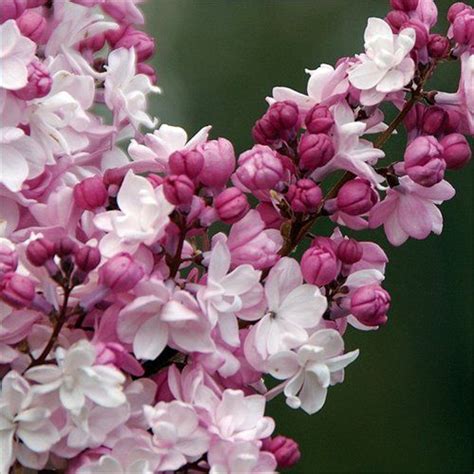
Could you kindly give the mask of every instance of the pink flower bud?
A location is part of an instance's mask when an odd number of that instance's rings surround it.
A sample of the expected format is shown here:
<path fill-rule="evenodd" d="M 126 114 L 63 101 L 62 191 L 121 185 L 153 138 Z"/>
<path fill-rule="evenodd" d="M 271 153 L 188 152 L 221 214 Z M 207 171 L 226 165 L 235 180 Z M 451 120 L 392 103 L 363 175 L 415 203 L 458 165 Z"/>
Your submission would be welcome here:
<path fill-rule="evenodd" d="M 7 273 L 15 271 L 18 265 L 18 256 L 14 248 L 11 248 L 4 244 L 0 244 L 0 278 Z"/>
<path fill-rule="evenodd" d="M 214 206 L 219 217 L 222 221 L 228 224 L 232 224 L 243 218 L 250 208 L 246 197 L 242 191 L 235 187 L 229 187 L 217 196 L 214 201 Z"/>
<path fill-rule="evenodd" d="M 74 242 L 71 238 L 67 237 L 63 237 L 55 243 L 55 254 L 62 258 L 68 256 L 72 254 L 77 250 L 78 246 L 76 242 Z"/>
<path fill-rule="evenodd" d="M 264 201 L 259 203 L 256 209 L 258 212 L 265 225 L 265 228 L 280 229 L 283 219 L 278 211 L 274 207 L 271 202 L 266 202 Z"/>
<path fill-rule="evenodd" d="M 27 8 L 30 9 L 38 7 L 46 4 L 49 0 L 27 0 Z"/>
<path fill-rule="evenodd" d="M 448 113 L 448 118 L 446 126 L 444 131 L 446 134 L 458 132 L 459 128 L 460 127 L 462 118 L 460 113 L 456 110 L 449 108 L 450 109 L 446 109 L 447 115 Z"/>
<path fill-rule="evenodd" d="M 386 323 L 388 318 L 387 318 L 386 314 L 389 309 L 391 299 L 389 293 L 377 284 L 373 284 L 358 288 L 352 295 L 351 300 L 351 313 L 363 324 L 367 326 L 378 326 Z"/>
<path fill-rule="evenodd" d="M 444 148 L 443 157 L 444 160 L 448 169 L 459 169 L 465 166 L 470 161 L 472 154 L 469 144 L 465 137 L 458 133 L 453 133 L 444 137 L 440 142 L 441 146 Z"/>
<path fill-rule="evenodd" d="M 279 133 L 277 129 L 273 125 L 268 116 L 269 115 L 265 115 L 256 122 L 252 130 L 252 136 L 254 140 L 257 144 L 266 145 L 270 146 L 279 141 Z"/>
<path fill-rule="evenodd" d="M 410 111 L 407 115 L 404 120 L 404 124 L 407 130 L 407 131 L 411 131 L 415 129 L 420 129 L 422 126 L 423 118 L 426 108 L 423 104 L 417 103 Z"/>
<path fill-rule="evenodd" d="M 300 124 L 298 107 L 296 103 L 292 101 L 277 102 L 271 105 L 266 113 L 261 119 L 257 121 L 252 131 L 253 138 L 258 143 L 264 145 L 272 145 L 280 140 L 287 141 L 291 141 L 295 139 Z"/>
<path fill-rule="evenodd" d="M 35 298 L 35 287 L 33 281 L 29 278 L 16 273 L 7 273 L 0 282 L 0 293 L 1 299 L 11 306 L 18 309 L 30 306 Z"/>
<path fill-rule="evenodd" d="M 363 250 L 361 245 L 355 240 L 346 238 L 341 241 L 338 246 L 336 254 L 337 256 L 343 263 L 351 265 L 361 260 L 363 254 Z"/>
<path fill-rule="evenodd" d="M 34 266 L 39 267 L 44 265 L 45 263 L 53 258 L 55 254 L 55 244 L 51 241 L 45 238 L 40 238 L 29 243 L 26 250 L 26 255 L 28 259 Z"/>
<path fill-rule="evenodd" d="M 145 61 L 153 55 L 155 50 L 155 43 L 153 39 L 144 32 L 128 26 L 118 41 L 114 44 L 114 48 L 117 49 L 122 47 L 128 49 L 134 48 L 136 53 L 137 61 L 140 62 Z"/>
<path fill-rule="evenodd" d="M 418 6 L 419 0 L 390 0 L 390 4 L 393 9 L 397 10 L 401 10 L 406 12 L 410 12 L 416 10 L 417 6 Z"/>
<path fill-rule="evenodd" d="M 297 183 L 290 185 L 286 197 L 294 212 L 311 213 L 316 212 L 323 198 L 322 192 L 319 186 L 310 179 L 300 179 Z"/>
<path fill-rule="evenodd" d="M 156 72 L 153 66 L 149 64 L 145 63 L 138 63 L 136 66 L 136 73 L 139 74 L 143 74 L 147 76 L 152 84 L 156 85 L 158 80 Z"/>
<path fill-rule="evenodd" d="M 97 248 L 86 245 L 76 250 L 74 257 L 75 262 L 78 268 L 84 272 L 88 273 L 93 270 L 99 265 L 101 258 L 100 252 Z"/>
<path fill-rule="evenodd" d="M 80 42 L 79 47 L 80 51 L 82 52 L 86 50 L 91 50 L 89 51 L 95 52 L 99 51 L 104 47 L 106 39 L 105 33 L 101 32 L 89 37 L 88 37 Z"/>
<path fill-rule="evenodd" d="M 201 152 L 204 158 L 204 165 L 202 171 L 199 176 L 201 183 L 207 186 L 218 188 L 224 187 L 235 169 L 235 154 L 233 146 L 231 142 L 224 138 L 219 139 L 206 142 L 198 147 L 198 151 Z"/>
<path fill-rule="evenodd" d="M 73 194 L 75 202 L 81 209 L 93 211 L 93 210 L 106 204 L 108 196 L 107 190 L 101 177 L 99 176 L 92 176 L 94 177 L 87 178 L 75 185 Z"/>
<path fill-rule="evenodd" d="M 0 24 L 10 19 L 17 19 L 25 10 L 27 6 L 27 0 L 2 0 L 1 4 L 0 13 Z"/>
<path fill-rule="evenodd" d="M 439 182 L 443 179 L 446 166 L 443 156 L 443 148 L 434 136 L 422 136 L 415 139 L 407 148 L 404 155 L 405 171 L 414 182 L 426 187 L 430 187 Z"/>
<path fill-rule="evenodd" d="M 450 49 L 450 43 L 448 38 L 442 35 L 437 34 L 433 34 L 429 36 L 428 48 L 428 52 L 431 57 L 436 59 L 440 59 L 445 58 L 448 56 Z"/>
<path fill-rule="evenodd" d="M 169 158 L 169 167 L 172 174 L 179 175 L 185 175 L 192 179 L 196 178 L 202 170 L 204 165 L 204 157 L 198 150 L 183 150 L 181 151 L 177 151 L 171 154 Z"/>
<path fill-rule="evenodd" d="M 335 152 L 332 141 L 328 135 L 324 134 L 316 134 L 304 133 L 301 138 L 298 147 L 298 152 L 300 160 L 299 163 L 300 167 L 304 170 L 310 170 L 312 171 L 327 164 L 334 156 Z"/>
<path fill-rule="evenodd" d="M 157 174 L 151 173 L 149 175 L 148 173 L 147 179 L 152 185 L 155 189 L 156 188 L 163 184 L 164 180 L 164 178 Z"/>
<path fill-rule="evenodd" d="M 43 38 L 47 23 L 45 17 L 35 11 L 27 10 L 17 19 L 17 24 L 23 36 L 30 38 L 33 42 L 42 43 Z"/>
<path fill-rule="evenodd" d="M 431 106 L 426 109 L 423 116 L 422 125 L 422 129 L 425 134 L 430 135 L 438 135 L 443 133 L 445 129 L 449 119 L 447 112 L 441 107 L 437 106 Z"/>
<path fill-rule="evenodd" d="M 292 439 L 284 436 L 279 435 L 275 437 L 263 440 L 262 450 L 273 454 L 279 468 L 283 469 L 292 467 L 298 462 L 301 456 L 298 443 Z"/>
<path fill-rule="evenodd" d="M 366 213 L 378 202 L 378 196 L 368 180 L 358 178 L 349 181 L 342 186 L 339 191 L 337 197 L 337 207 L 340 211 L 353 216 L 358 216 Z"/>
<path fill-rule="evenodd" d="M 239 165 L 235 173 L 238 180 L 247 189 L 251 191 L 267 190 L 274 189 L 277 184 L 285 177 L 285 171 L 282 163 L 275 152 L 270 147 L 262 145 L 256 145 L 251 149 L 241 154 L 238 160 Z"/>
<path fill-rule="evenodd" d="M 142 267 L 134 261 L 131 255 L 125 252 L 121 252 L 110 259 L 99 269 L 99 282 L 106 287 L 116 292 L 121 292 L 128 291 L 134 288 L 144 275 L 144 271 Z"/>
<path fill-rule="evenodd" d="M 449 8 L 447 16 L 449 23 L 453 23 L 455 19 L 459 14 L 465 10 L 469 10 L 471 7 L 462 2 L 456 2 Z"/>
<path fill-rule="evenodd" d="M 457 15 L 453 23 L 453 38 L 458 44 L 463 45 L 474 46 L 474 9 L 466 9 Z"/>
<path fill-rule="evenodd" d="M 195 191 L 194 184 L 186 175 L 171 175 L 164 180 L 163 187 L 164 194 L 166 198 L 171 204 L 178 205 L 187 205 L 191 203 Z"/>
<path fill-rule="evenodd" d="M 332 115 L 327 106 L 320 105 L 316 105 L 308 112 L 305 118 L 305 122 L 308 132 L 313 134 L 324 133 L 328 133 L 334 125 L 334 120 Z"/>
<path fill-rule="evenodd" d="M 50 92 L 52 84 L 52 79 L 46 67 L 38 60 L 33 60 L 28 66 L 28 82 L 26 86 L 14 92 L 17 97 L 24 100 L 31 100 L 36 98 L 40 98 L 46 96 Z"/>
<path fill-rule="evenodd" d="M 315 245 L 306 250 L 301 259 L 301 268 L 303 276 L 306 282 L 319 286 L 323 286 L 334 280 L 338 274 L 339 267 L 335 253 L 328 247 L 325 248 Z"/>
<path fill-rule="evenodd" d="M 415 18 L 409 19 L 409 21 L 402 25 L 402 29 L 406 28 L 410 28 L 414 29 L 416 34 L 415 49 L 419 49 L 423 48 L 428 44 L 429 36 L 429 32 L 427 28 L 423 22 Z"/>
<path fill-rule="evenodd" d="M 391 10 L 387 15 L 385 19 L 391 27 L 394 33 L 398 33 L 404 24 L 409 21 L 409 16 L 404 11 L 398 10 Z"/>

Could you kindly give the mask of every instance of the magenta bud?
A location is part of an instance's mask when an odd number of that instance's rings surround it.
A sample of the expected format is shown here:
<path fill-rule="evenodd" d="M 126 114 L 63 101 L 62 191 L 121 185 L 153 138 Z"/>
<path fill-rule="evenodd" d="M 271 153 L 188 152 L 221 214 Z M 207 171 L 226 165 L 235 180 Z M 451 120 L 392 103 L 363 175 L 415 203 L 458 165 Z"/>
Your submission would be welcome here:
<path fill-rule="evenodd" d="M 390 4 L 393 9 L 397 10 L 401 10 L 406 12 L 410 12 L 415 10 L 418 6 L 419 0 L 390 0 Z"/>
<path fill-rule="evenodd" d="M 453 23 L 456 17 L 462 12 L 466 10 L 470 10 L 471 7 L 462 2 L 456 2 L 449 8 L 447 16 L 449 23 Z"/>
<path fill-rule="evenodd" d="M 408 113 L 404 120 L 404 124 L 407 130 L 411 131 L 415 129 L 420 129 L 422 126 L 424 113 L 426 108 L 423 104 L 417 103 Z"/>
<path fill-rule="evenodd" d="M 440 144 L 444 150 L 442 155 L 448 169 L 459 169 L 465 166 L 470 161 L 472 154 L 470 146 L 466 138 L 462 135 L 458 133 L 452 133 L 441 139 Z"/>
<path fill-rule="evenodd" d="M 38 7 L 46 4 L 49 0 L 27 0 L 27 8 L 30 9 Z"/>
<path fill-rule="evenodd" d="M 81 52 L 88 50 L 94 52 L 100 51 L 104 47 L 106 39 L 106 34 L 102 32 L 86 38 L 79 43 L 79 48 Z"/>
<path fill-rule="evenodd" d="M 0 243 L 0 278 L 7 273 L 13 272 L 17 269 L 18 263 L 18 256 L 15 250 L 11 248 L 6 245 Z"/>
<path fill-rule="evenodd" d="M 1 4 L 0 13 L 0 24 L 10 19 L 17 19 L 25 10 L 27 6 L 27 0 L 2 0 Z"/>
<path fill-rule="evenodd" d="M 338 246 L 336 254 L 337 256 L 343 263 L 351 265 L 361 260 L 363 255 L 363 251 L 362 247 L 356 240 L 347 238 L 341 241 Z"/>
<path fill-rule="evenodd" d="M 462 118 L 461 114 L 456 110 L 449 108 L 450 109 L 446 109 L 447 115 L 448 113 L 448 118 L 446 126 L 444 132 L 447 134 L 454 133 L 458 131 L 460 127 Z"/>
<path fill-rule="evenodd" d="M 428 51 L 429 55 L 433 58 L 438 59 L 446 58 L 449 54 L 450 48 L 450 44 L 449 39 L 445 36 L 437 34 L 431 34 L 429 37 L 428 47 Z"/>
<path fill-rule="evenodd" d="M 298 145 L 299 163 L 300 167 L 304 170 L 310 170 L 312 171 L 327 164 L 334 156 L 335 152 L 332 141 L 328 135 L 324 134 L 316 134 L 305 133 L 302 136 Z"/>
<path fill-rule="evenodd" d="M 299 120 L 299 112 L 297 104 L 295 102 L 287 100 L 288 101 L 276 102 L 270 106 L 267 112 L 270 121 L 275 129 L 285 130 L 289 130 L 293 129 L 298 126 Z"/>
<path fill-rule="evenodd" d="M 229 187 L 217 196 L 214 201 L 214 207 L 220 219 L 227 224 L 232 224 L 238 221 L 245 216 L 249 209 L 249 205 L 245 194 L 239 189 L 235 187 Z"/>
<path fill-rule="evenodd" d="M 267 146 L 255 144 L 253 148 L 241 154 L 238 160 L 238 167 L 235 174 L 239 182 L 246 188 L 251 191 L 267 190 L 274 189 L 279 182 L 285 177 L 285 170 L 281 161 L 274 150 Z"/>
<path fill-rule="evenodd" d="M 422 125 L 422 129 L 425 134 L 430 135 L 438 135 L 443 133 L 448 123 L 449 117 L 446 111 L 442 108 L 438 106 L 431 106 L 426 109 L 423 116 Z"/>
<path fill-rule="evenodd" d="M 474 46 L 474 9 L 466 9 L 456 16 L 452 26 L 453 38 L 458 44 L 463 45 Z"/>
<path fill-rule="evenodd" d="M 73 194 L 75 202 L 81 209 L 93 211 L 97 208 L 105 205 L 108 197 L 108 193 L 102 178 L 99 176 L 92 176 L 94 177 L 87 178 L 75 185 Z"/>
<path fill-rule="evenodd" d="M 255 142 L 258 144 L 271 146 L 272 145 L 280 140 L 279 133 L 278 129 L 274 128 L 272 123 L 267 115 L 265 115 L 257 121 L 254 126 L 252 130 L 252 136 Z"/>
<path fill-rule="evenodd" d="M 309 179 L 301 179 L 294 184 L 291 184 L 287 193 L 286 197 L 293 211 L 301 213 L 313 213 L 317 211 L 321 202 L 323 197 L 321 189 L 316 183 Z"/>
<path fill-rule="evenodd" d="M 136 53 L 137 62 L 145 61 L 153 55 L 155 50 L 155 43 L 153 39 L 144 32 L 128 26 L 118 41 L 114 44 L 114 48 L 117 49 L 122 47 L 128 49 L 134 48 Z"/>
<path fill-rule="evenodd" d="M 28 66 L 28 82 L 26 86 L 14 92 L 17 97 L 24 100 L 31 100 L 36 98 L 40 98 L 46 96 L 50 92 L 52 84 L 52 79 L 46 67 L 38 60 L 33 60 Z"/>
<path fill-rule="evenodd" d="M 378 326 L 386 323 L 388 319 L 386 315 L 389 309 L 391 299 L 389 293 L 376 283 L 358 288 L 352 295 L 351 300 L 351 313 L 363 324 L 367 326 Z"/>
<path fill-rule="evenodd" d="M 429 32 L 427 28 L 423 22 L 417 19 L 413 18 L 409 20 L 409 21 L 402 25 L 401 29 L 407 28 L 411 28 L 415 30 L 416 36 L 415 45 L 415 49 L 419 49 L 423 48 L 428 44 L 429 36 Z"/>
<path fill-rule="evenodd" d="M 235 154 L 233 146 L 231 142 L 223 137 L 218 139 L 209 141 L 199 146 L 198 151 L 204 156 L 204 165 L 198 179 L 206 186 L 218 188 L 224 187 L 234 170 L 235 166 Z"/>
<path fill-rule="evenodd" d="M 34 240 L 29 243 L 26 250 L 26 255 L 28 259 L 34 266 L 39 267 L 44 265 L 45 263 L 53 258 L 55 254 L 55 244 L 51 241 L 45 238 L 39 238 L 41 239 Z"/>
<path fill-rule="evenodd" d="M 33 41 L 37 43 L 42 43 L 47 22 L 44 16 L 34 11 L 26 10 L 17 20 L 17 24 L 23 36 L 30 38 Z"/>
<path fill-rule="evenodd" d="M 322 133 L 328 133 L 334 125 L 334 120 L 332 115 L 328 107 L 321 105 L 315 105 L 307 114 L 305 120 L 306 127 L 309 133 L 315 134 Z"/>
<path fill-rule="evenodd" d="M 152 185 L 155 189 L 156 188 L 163 184 L 164 180 L 164 178 L 157 174 L 151 173 L 149 175 L 148 173 L 147 179 Z"/>
<path fill-rule="evenodd" d="M 319 286 L 323 286 L 331 282 L 337 277 L 339 269 L 338 261 L 334 252 L 331 248 L 314 245 L 309 248 L 303 255 L 301 261 L 301 268 L 303 276 L 306 282 Z"/>
<path fill-rule="evenodd" d="M 281 435 L 276 436 L 276 437 L 263 440 L 262 450 L 272 453 L 276 461 L 279 468 L 283 469 L 292 467 L 298 462 L 301 456 L 298 443 L 292 439 Z"/>
<path fill-rule="evenodd" d="M 173 175 L 166 177 L 163 183 L 163 189 L 165 197 L 171 204 L 178 205 L 187 205 L 191 203 L 195 191 L 194 184 L 188 176 L 184 175 Z"/>
<path fill-rule="evenodd" d="M 443 179 L 446 166 L 443 156 L 443 148 L 434 136 L 420 136 L 411 142 L 407 148 L 404 155 L 405 171 L 414 182 L 426 187 L 430 187 L 439 182 Z"/>
<path fill-rule="evenodd" d="M 77 243 L 72 240 L 72 239 L 68 237 L 64 237 L 57 241 L 55 245 L 55 254 L 59 256 L 61 258 L 66 257 L 72 254 L 76 251 L 78 247 Z"/>
<path fill-rule="evenodd" d="M 2 300 L 11 306 L 18 309 L 30 306 L 35 298 L 35 289 L 34 282 L 28 277 L 13 272 L 5 274 L 1 281 L 0 286 L 0 295 Z"/>
<path fill-rule="evenodd" d="M 84 272 L 88 273 L 93 270 L 99 265 L 101 258 L 100 252 L 97 248 L 86 245 L 76 250 L 74 257 L 75 262 L 78 268 Z"/>
<path fill-rule="evenodd" d="M 204 157 L 198 150 L 183 150 L 181 151 L 177 151 L 171 154 L 169 158 L 169 167 L 172 174 L 179 175 L 186 175 L 191 179 L 195 179 L 199 175 L 203 168 L 204 164 Z"/>
<path fill-rule="evenodd" d="M 152 84 L 156 85 L 158 80 L 156 72 L 153 66 L 149 64 L 145 63 L 138 63 L 136 66 L 136 73 L 139 74 L 143 74 L 147 76 Z"/>
<path fill-rule="evenodd" d="M 128 291 L 134 288 L 144 275 L 144 271 L 142 267 L 134 261 L 131 255 L 125 252 L 121 252 L 110 259 L 99 269 L 99 282 L 106 287 L 116 292 L 121 292 Z"/>
<path fill-rule="evenodd" d="M 387 15 L 385 19 L 391 27 L 394 33 L 398 33 L 404 24 L 409 21 L 409 16 L 404 11 L 398 10 L 391 10 Z"/>
<path fill-rule="evenodd" d="M 368 180 L 356 178 L 345 183 L 340 189 L 337 195 L 337 208 L 342 212 L 354 216 L 365 214 L 378 202 L 378 195 Z"/>

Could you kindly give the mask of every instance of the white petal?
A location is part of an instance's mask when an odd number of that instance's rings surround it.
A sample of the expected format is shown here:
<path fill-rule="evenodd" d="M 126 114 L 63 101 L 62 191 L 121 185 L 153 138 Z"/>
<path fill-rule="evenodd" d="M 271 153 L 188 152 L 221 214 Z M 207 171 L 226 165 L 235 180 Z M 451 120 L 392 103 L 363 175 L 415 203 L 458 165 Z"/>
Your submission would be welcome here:
<path fill-rule="evenodd" d="M 166 346 L 168 339 L 168 326 L 160 321 L 159 317 L 155 316 L 146 321 L 138 330 L 133 341 L 133 351 L 136 357 L 140 359 L 154 360 L 163 351 Z"/>

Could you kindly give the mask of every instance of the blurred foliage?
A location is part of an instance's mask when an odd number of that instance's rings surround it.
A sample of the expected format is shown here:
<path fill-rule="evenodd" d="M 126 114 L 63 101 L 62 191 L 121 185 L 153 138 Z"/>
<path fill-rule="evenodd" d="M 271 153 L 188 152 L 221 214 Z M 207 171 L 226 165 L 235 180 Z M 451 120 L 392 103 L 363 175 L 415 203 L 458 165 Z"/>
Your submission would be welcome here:
<path fill-rule="evenodd" d="M 472 472 L 472 210 L 472 165 L 464 171 L 449 174 L 448 178 L 458 190 L 458 196 L 443 205 L 445 232 L 421 242 L 412 240 L 397 249 L 389 247 L 381 231 L 376 231 L 376 239 L 387 251 L 390 258 L 385 285 L 392 295 L 393 304 L 388 325 L 376 333 L 363 333 L 349 330 L 346 339 L 348 349 L 361 348 L 361 356 L 346 372 L 346 383 L 331 388 L 324 410 L 312 417 L 286 407 L 282 398 L 271 403 L 269 412 L 277 421 L 278 431 L 299 441 L 303 455 L 301 463 L 294 469 L 294 473 L 357 472 Z M 315 69 L 321 63 L 334 64 L 339 57 L 360 52 L 363 47 L 363 33 L 368 16 L 384 17 L 389 0 L 148 0 L 145 9 L 148 32 L 157 38 L 158 52 L 155 61 L 163 94 L 152 101 L 153 112 L 165 123 L 183 126 L 191 136 L 204 125 L 213 124 L 213 137 L 224 136 L 232 141 L 239 153 L 251 146 L 250 131 L 254 122 L 266 109 L 265 98 L 277 84 L 304 91 L 307 79 L 303 68 Z M 451 64 L 441 67 L 432 87 L 450 91 L 457 90 L 458 70 Z M 390 159 L 401 159 L 404 140 L 402 133 L 390 141 L 385 151 Z M 437 1 L 440 11 L 440 33 L 446 29 L 445 15 L 451 1 Z M 316 230 L 327 235 L 330 226 L 320 225 Z M 373 238 L 374 233 L 365 233 L 364 237 Z"/>

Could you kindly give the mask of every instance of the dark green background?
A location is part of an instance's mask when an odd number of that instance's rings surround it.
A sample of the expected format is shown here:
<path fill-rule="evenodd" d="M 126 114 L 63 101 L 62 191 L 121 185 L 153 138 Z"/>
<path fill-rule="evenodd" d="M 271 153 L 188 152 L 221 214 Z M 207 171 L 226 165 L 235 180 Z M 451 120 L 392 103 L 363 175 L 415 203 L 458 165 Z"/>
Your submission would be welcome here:
<path fill-rule="evenodd" d="M 385 285 L 393 297 L 389 324 L 377 333 L 348 332 L 346 338 L 348 349 L 361 348 L 361 356 L 346 372 L 346 382 L 330 389 L 327 403 L 321 412 L 312 417 L 286 407 L 283 400 L 271 403 L 270 414 L 276 418 L 278 431 L 299 440 L 304 456 L 293 473 L 347 472 L 472 472 L 472 234 L 472 166 L 460 172 L 449 174 L 448 178 L 458 190 L 458 196 L 441 207 L 445 218 L 445 233 L 420 242 L 411 240 L 400 248 L 389 248 L 381 232 L 376 232 L 377 240 L 388 252 L 390 258 Z M 229 0 L 149 0 L 145 7 L 147 30 L 157 38 L 158 51 L 155 62 L 164 94 L 152 101 L 153 112 L 165 123 L 183 126 L 191 135 L 207 123 L 214 125 L 213 136 L 229 137 L 239 153 L 251 146 L 250 129 L 254 122 L 266 109 L 264 99 L 275 85 L 285 85 L 304 92 L 307 79 L 303 68 L 315 69 L 322 62 L 333 64 L 341 56 L 351 55 L 362 50 L 364 30 L 368 16 L 383 17 L 387 10 L 388 0 L 309 0 L 305 1 Z M 434 87 L 454 91 L 457 87 L 457 69 L 450 64 L 439 72 Z M 401 137 L 396 137 L 385 150 L 389 158 L 400 159 L 403 148 Z M 451 1 L 438 1 L 443 29 L 446 25 L 445 15 Z"/>

